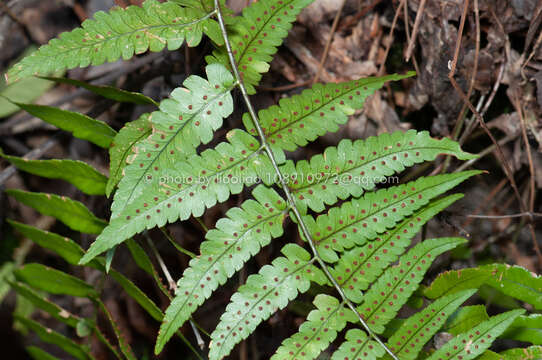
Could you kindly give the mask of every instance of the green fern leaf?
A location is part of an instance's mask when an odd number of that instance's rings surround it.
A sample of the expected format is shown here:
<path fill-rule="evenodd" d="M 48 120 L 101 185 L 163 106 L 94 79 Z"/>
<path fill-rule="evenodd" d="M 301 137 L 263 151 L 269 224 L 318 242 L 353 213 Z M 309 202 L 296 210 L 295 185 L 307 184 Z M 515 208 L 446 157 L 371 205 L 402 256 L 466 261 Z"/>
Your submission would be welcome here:
<path fill-rule="evenodd" d="M 28 192 L 15 189 L 6 190 L 6 194 L 13 197 L 18 201 L 33 208 L 42 214 L 51 216 L 56 218 L 74 230 L 89 234 L 99 234 L 108 223 L 103 220 L 98 218 L 92 213 L 80 202 L 61 196 L 51 194 Z"/>
<path fill-rule="evenodd" d="M 313 156 L 309 162 L 304 160 L 298 162 L 294 168 L 293 162 L 287 162 L 282 168 L 283 173 L 288 174 L 289 185 L 297 201 L 297 206 L 303 209 L 307 206 L 317 212 L 323 211 L 326 205 L 333 205 L 339 199 L 344 200 L 350 196 L 359 197 L 364 191 L 373 189 L 378 182 L 385 181 L 386 177 L 402 171 L 406 168 L 425 161 L 431 161 L 441 154 L 448 154 L 453 155 L 462 160 L 470 159 L 477 156 L 462 151 L 457 143 L 447 138 L 440 140 L 432 139 L 427 131 L 419 132 L 411 130 L 405 132 L 385 133 L 376 137 L 370 137 L 365 140 L 342 140 L 337 147 L 328 147 L 322 155 Z M 327 122 L 319 121 L 320 125 Z"/>
<path fill-rule="evenodd" d="M 228 31 L 233 53 L 241 76 L 249 94 L 255 94 L 255 87 L 261 80 L 261 74 L 268 71 L 272 56 L 283 41 L 296 18 L 303 8 L 314 0 L 274 0 L 272 1 L 258 1 L 245 8 L 242 15 L 231 27 Z M 230 68 L 228 56 L 225 47 L 213 52 L 213 56 L 206 57 L 208 63 L 219 62 Z"/>
<path fill-rule="evenodd" d="M 25 348 L 26 351 L 30 356 L 33 360 L 60 360 L 60 359 L 51 355 L 45 351 L 37 347 L 33 346 L 29 346 Z"/>
<path fill-rule="evenodd" d="M 56 77 L 42 77 L 42 78 L 62 84 L 66 84 L 78 87 L 81 87 L 95 94 L 117 102 L 130 103 L 144 105 L 153 105 L 158 106 L 158 104 L 152 99 L 140 93 L 124 90 L 113 86 L 105 85 L 94 85 L 86 82 L 68 78 Z"/>
<path fill-rule="evenodd" d="M 424 290 L 424 295 L 430 299 L 435 299 L 453 292 L 471 288 L 479 288 L 490 276 L 489 268 L 483 267 L 461 269 L 459 270 L 449 271 L 441 273 L 431 284 L 431 285 Z"/>
<path fill-rule="evenodd" d="M 47 292 L 53 294 L 59 294 L 80 297 L 97 298 L 98 294 L 93 287 L 80 279 L 61 271 L 36 263 L 25 264 L 22 268 L 16 270 L 14 274 L 17 279 L 33 287 Z"/>
<path fill-rule="evenodd" d="M 89 352 L 87 348 L 77 343 L 61 334 L 34 321 L 15 314 L 14 316 L 15 320 L 21 323 L 27 328 L 36 333 L 41 341 L 58 346 L 60 348 L 78 360 L 84 360 L 95 359 Z"/>
<path fill-rule="evenodd" d="M 115 137 L 116 133 L 110 126 L 103 122 L 92 118 L 86 115 L 49 106 L 18 103 L 14 103 L 19 107 L 34 116 L 61 129 L 72 133 L 74 137 L 89 141 L 103 148 L 108 148 Z"/>
<path fill-rule="evenodd" d="M 250 257 L 258 253 L 261 248 L 269 243 L 271 239 L 281 236 L 283 232 L 282 224 L 287 215 L 286 202 L 273 190 L 261 185 L 252 192 L 256 200 L 248 200 L 239 208 L 230 209 L 227 213 L 225 218 L 218 221 L 215 228 L 206 233 L 206 240 L 201 245 L 201 255 L 191 260 L 190 264 L 177 284 L 176 296 L 168 308 L 158 336 L 155 353 L 159 353 L 165 344 L 180 326 L 184 324 L 196 310 L 212 293 L 218 286 L 222 285 L 238 271 Z"/>
<path fill-rule="evenodd" d="M 201 216 L 205 209 L 228 199 L 229 195 L 241 192 L 244 187 L 258 182 L 258 171 L 271 175 L 273 168 L 267 156 L 261 152 L 258 142 L 248 134 L 240 130 L 233 130 L 227 136 L 230 142 L 217 145 L 215 149 L 210 149 L 179 162 L 171 169 L 172 173 L 165 179 L 153 178 L 137 201 L 126 207 L 126 210 L 113 219 L 92 245 L 85 256 L 81 260 L 82 265 L 99 254 L 111 248 L 144 229 L 164 225 L 168 222 L 188 219 L 191 215 Z"/>
<path fill-rule="evenodd" d="M 162 101 L 160 105 L 160 110 L 151 114 L 150 119 L 152 126 L 152 135 L 135 145 L 135 155 L 128 158 L 129 165 L 124 170 L 124 176 L 120 182 L 111 208 L 112 212 L 112 219 L 118 216 L 127 206 L 135 201 L 143 194 L 148 193 L 148 181 L 154 177 L 167 176 L 173 176 L 175 163 L 196 153 L 197 146 L 211 141 L 215 130 L 222 126 L 222 120 L 233 112 L 233 102 L 230 92 L 234 85 L 233 76 L 220 64 L 206 66 L 208 80 L 194 75 L 186 79 L 183 84 L 186 88 L 177 88 L 171 93 L 170 98 Z M 124 142 L 123 136 L 116 141 Z M 131 132 L 125 135 L 130 136 Z"/>
<path fill-rule="evenodd" d="M 109 197 L 111 193 L 123 176 L 123 171 L 126 165 L 126 161 L 129 155 L 131 155 L 135 144 L 149 137 L 152 131 L 152 125 L 150 121 L 150 114 L 144 114 L 136 120 L 128 123 L 118 132 L 109 148 L 110 160 L 110 175 L 106 187 L 106 195 Z"/>
<path fill-rule="evenodd" d="M 511 323 L 520 315 L 526 311 L 522 309 L 502 313 L 493 317 L 465 333 L 453 338 L 429 357 L 427 360 L 438 360 L 457 359 L 470 360 L 475 358 L 484 352 L 502 332 L 504 332 Z"/>
<path fill-rule="evenodd" d="M 381 235 L 373 241 L 361 247 L 356 247 L 342 254 L 334 268 L 329 270 L 342 288 L 347 298 L 355 303 L 363 302 L 363 293 L 381 274 L 387 266 L 397 260 L 398 258 L 410 244 L 411 240 L 425 223 L 441 211 L 462 197 L 459 193 L 442 199 L 434 200 L 390 230 Z"/>
<path fill-rule="evenodd" d="M 10 285 L 14 291 L 16 291 L 17 295 L 23 297 L 36 307 L 44 311 L 56 320 L 69 326 L 75 328 L 80 320 L 82 319 L 62 308 L 28 286 L 19 282 L 10 282 Z"/>
<path fill-rule="evenodd" d="M 290 243 L 283 248 L 282 253 L 287 257 L 280 257 L 274 260 L 271 265 L 267 265 L 260 269 L 259 274 L 251 275 L 232 297 L 216 328 L 211 335 L 212 341 L 210 345 L 209 360 L 221 360 L 230 353 L 234 346 L 253 332 L 258 324 L 270 317 L 278 309 L 282 309 L 300 293 L 306 292 L 309 288 L 311 281 L 322 283 L 326 281 L 324 274 L 314 266 L 309 253 L 297 245 Z"/>
<path fill-rule="evenodd" d="M 80 190 L 89 195 L 103 195 L 105 192 L 105 188 L 107 181 L 107 177 L 91 166 L 84 162 L 65 159 L 39 160 L 31 160 L 13 156 L 6 155 L 0 150 L 0 156 L 7 160 L 16 167 L 21 170 L 29 173 L 47 178 L 64 180 L 72 184 Z"/>
<path fill-rule="evenodd" d="M 388 340 L 388 345 L 390 349 L 396 356 L 402 360 L 415 360 L 422 348 L 440 328 L 446 320 L 459 306 L 476 292 L 476 290 L 465 290 L 439 299 L 427 307 L 422 311 L 408 318 L 398 331 Z"/>
<path fill-rule="evenodd" d="M 530 343 L 534 345 L 542 345 L 542 314 L 532 314 L 528 316 L 521 316 L 517 317 L 514 321 L 509 327 L 501 336 L 503 338 L 525 342 Z"/>
<path fill-rule="evenodd" d="M 338 350 L 333 353 L 330 360 L 342 360 L 349 359 L 356 360 L 360 359 L 367 360 L 374 360 L 384 355 L 385 350 L 377 343 L 367 337 L 366 333 L 358 329 L 351 329 L 346 334 L 346 341 L 342 343 Z"/>
<path fill-rule="evenodd" d="M 130 6 L 125 9 L 115 8 L 108 13 L 98 12 L 94 15 L 94 19 L 83 22 L 82 27 L 69 32 L 64 33 L 15 65 L 8 71 L 7 77 L 11 82 L 32 75 L 49 75 L 63 70 L 115 61 L 122 57 L 125 61 L 135 54 L 140 54 L 147 51 L 158 52 L 162 50 L 167 46 L 169 50 L 177 50 L 186 39 L 188 46 L 195 46 L 199 44 L 202 38 L 202 34 L 209 28 L 215 29 L 218 25 L 209 17 L 213 14 L 192 8 L 183 8 L 172 2 L 161 3 L 155 0 L 146 0 L 142 7 Z"/>
<path fill-rule="evenodd" d="M 531 346 L 526 348 L 519 348 L 507 350 L 501 353 L 501 356 L 504 356 L 504 360 L 531 360 L 538 359 L 542 358 L 542 346 Z"/>
<path fill-rule="evenodd" d="M 488 285 L 504 294 L 526 302 L 532 305 L 538 310 L 542 309 L 542 277 L 538 276 L 519 266 L 511 266 L 504 264 L 490 264 L 475 268 L 471 268 L 451 271 L 440 274 L 424 292 L 427 297 L 433 299 L 442 295 L 467 288 L 479 287 L 483 284 Z"/>
<path fill-rule="evenodd" d="M 427 270 L 436 257 L 442 253 L 466 242 L 466 240 L 461 238 L 440 238 L 434 239 L 426 240 L 418 244 L 408 252 L 402 256 L 398 265 L 388 269 L 376 281 L 365 295 L 363 304 L 358 309 L 367 323 L 375 333 L 382 333 L 386 324 L 394 317 L 410 296 L 417 288 Z"/>
<path fill-rule="evenodd" d="M 456 335 L 467 331 L 485 321 L 489 319 L 489 315 L 487 314 L 485 305 L 473 305 L 471 306 L 466 306 L 462 307 L 455 312 L 446 322 L 442 329 L 444 331 L 451 334 Z M 451 295 L 446 295 L 445 297 Z"/>
<path fill-rule="evenodd" d="M 349 115 L 363 108 L 366 98 L 382 87 L 387 81 L 396 81 L 414 75 L 413 72 L 406 75 L 392 75 L 376 78 L 366 78 L 337 84 L 331 83 L 325 85 L 316 84 L 310 89 L 305 90 L 299 95 L 288 98 L 281 99 L 278 105 L 274 105 L 266 109 L 259 111 L 258 116 L 263 130 L 270 144 L 288 151 L 293 151 L 302 146 L 329 132 L 335 132 L 339 129 L 339 125 L 346 123 Z M 244 113 L 243 122 L 248 132 L 256 137 L 257 133 L 249 113 Z"/>
<path fill-rule="evenodd" d="M 76 265 L 84 254 L 84 252 L 79 245 L 70 239 L 51 232 L 46 231 L 21 223 L 8 219 L 8 223 L 24 236 L 40 246 L 54 252 L 70 264 Z"/>
<path fill-rule="evenodd" d="M 314 359 L 334 341 L 337 336 L 337 332 L 341 331 L 345 327 L 348 322 L 355 322 L 358 320 L 352 311 L 347 308 L 335 298 L 328 295 L 320 294 L 316 296 L 313 302 L 316 307 L 307 317 L 307 321 L 301 325 L 298 332 L 289 338 L 283 341 L 280 347 L 271 358 L 271 360 L 303 359 L 305 360 Z"/>
<path fill-rule="evenodd" d="M 360 246 L 373 239 L 422 206 L 426 205 L 430 200 L 446 191 L 472 176 L 481 173 L 478 171 L 469 171 L 461 173 L 448 174 L 422 178 L 407 184 L 388 188 L 366 194 L 364 197 L 347 202 L 340 206 L 330 209 L 326 215 L 321 215 L 315 220 L 310 216 L 305 216 L 305 223 L 313 237 L 321 257 L 328 262 L 334 262 L 338 260 L 336 252 L 356 245 Z"/>

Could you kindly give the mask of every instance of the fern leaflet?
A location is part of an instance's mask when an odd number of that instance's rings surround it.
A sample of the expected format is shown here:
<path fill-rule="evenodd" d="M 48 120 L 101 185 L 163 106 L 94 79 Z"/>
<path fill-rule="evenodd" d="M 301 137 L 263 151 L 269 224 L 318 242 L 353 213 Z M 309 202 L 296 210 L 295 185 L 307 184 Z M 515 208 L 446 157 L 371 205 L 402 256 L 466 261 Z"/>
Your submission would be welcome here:
<path fill-rule="evenodd" d="M 372 340 L 368 339 L 366 333 L 358 329 L 351 329 L 346 334 L 346 341 L 342 343 L 338 350 L 333 353 L 331 360 L 359 359 L 368 360 L 374 360 L 384 355 L 384 349 L 379 344 Z"/>
<path fill-rule="evenodd" d="M 278 105 L 274 105 L 266 109 L 259 111 L 258 116 L 260 123 L 269 143 L 273 145 L 288 151 L 293 151 L 327 132 L 336 132 L 341 124 L 346 123 L 348 116 L 363 108 L 366 98 L 378 90 L 388 81 L 396 81 L 414 75 L 409 73 L 405 75 L 392 75 L 375 78 L 369 78 L 336 84 L 332 83 L 324 85 L 316 84 L 310 89 L 304 90 L 301 94 L 280 100 Z M 249 134 L 256 135 L 256 130 L 249 114 L 245 113 L 242 120 Z"/>
<path fill-rule="evenodd" d="M 304 160 L 300 161 L 294 166 L 290 160 L 281 169 L 289 179 L 289 186 L 297 201 L 296 205 L 302 209 L 308 207 L 317 212 L 323 211 L 326 205 L 333 205 L 339 199 L 344 200 L 350 196 L 359 197 L 364 191 L 373 189 L 377 182 L 385 181 L 385 177 L 401 171 L 420 162 L 434 160 L 439 154 L 448 154 L 453 155 L 462 160 L 472 159 L 477 156 L 462 151 L 458 144 L 448 139 L 437 140 L 430 137 L 428 132 L 424 131 L 420 132 L 410 130 L 406 132 L 385 133 L 376 137 L 370 137 L 365 140 L 342 140 L 337 147 L 328 147 L 322 155 L 313 156 L 309 162 Z"/>
<path fill-rule="evenodd" d="M 341 331 L 346 325 L 347 322 L 356 322 L 357 318 L 350 309 L 345 308 L 343 303 L 341 303 L 335 298 L 329 295 L 319 294 L 314 300 L 315 310 L 311 311 L 307 317 L 307 321 L 300 326 L 299 332 L 284 341 L 275 354 L 270 358 L 273 360 L 316 359 L 320 353 L 330 345 L 337 336 L 337 332 Z"/>
<path fill-rule="evenodd" d="M 206 68 L 207 75 L 209 80 L 193 75 L 186 79 L 184 83 L 185 88 L 177 88 L 171 94 L 170 98 L 162 101 L 160 105 L 160 110 L 151 114 L 150 119 L 152 126 L 152 135 L 135 145 L 135 155 L 127 158 L 130 165 L 124 169 L 124 176 L 115 195 L 112 207 L 112 218 L 116 218 L 125 208 L 147 192 L 148 182 L 156 177 L 173 175 L 175 163 L 185 159 L 189 156 L 195 154 L 197 146 L 201 143 L 208 143 L 212 138 L 213 132 L 222 125 L 223 118 L 229 116 L 233 110 L 233 101 L 230 94 L 234 84 L 233 77 L 224 67 L 217 63 Z"/>
<path fill-rule="evenodd" d="M 129 155 L 132 154 L 133 150 L 135 144 L 151 135 L 152 127 L 149 114 L 144 114 L 138 118 L 138 119 L 128 123 L 121 129 L 115 137 L 109 148 L 110 160 L 110 175 L 106 187 L 106 195 L 109 196 L 122 178 L 123 176 L 123 171 L 126 165 L 126 161 Z"/>
<path fill-rule="evenodd" d="M 417 288 L 424 275 L 436 256 L 461 244 L 467 241 L 461 238 L 439 238 L 435 239 L 426 240 L 418 244 L 407 253 L 402 256 L 398 265 L 385 271 L 383 275 L 379 278 L 365 295 L 363 304 L 359 308 L 362 315 L 374 332 L 378 333 L 382 333 L 386 324 L 393 319 L 401 307 Z"/>
<path fill-rule="evenodd" d="M 387 266 L 397 260 L 398 258 L 410 244 L 411 240 L 428 220 L 463 196 L 456 194 L 440 199 L 432 201 L 392 229 L 380 235 L 375 240 L 360 247 L 355 247 L 343 253 L 334 268 L 329 269 L 341 286 L 348 299 L 355 303 L 363 302 L 363 293 L 381 274 Z"/>
<path fill-rule="evenodd" d="M 510 311 L 492 317 L 488 320 L 473 328 L 467 332 L 453 338 L 429 357 L 428 360 L 440 360 L 457 359 L 470 360 L 475 358 L 488 348 L 493 343 L 494 339 L 500 335 L 518 316 L 526 311 L 522 309 Z"/>
<path fill-rule="evenodd" d="M 186 39 L 188 46 L 196 46 L 201 42 L 203 32 L 216 33 L 218 26 L 210 17 L 215 13 L 209 13 L 193 8 L 184 8 L 170 1 L 163 3 L 153 0 L 146 0 L 141 7 L 135 6 L 130 6 L 125 9 L 115 8 L 108 13 L 98 12 L 94 15 L 94 19 L 83 22 L 82 27 L 62 34 L 57 38 L 52 40 L 11 68 L 6 76 L 11 82 L 32 75 L 49 75 L 63 70 L 115 61 L 122 57 L 125 61 L 135 54 L 140 54 L 147 51 L 158 52 L 162 50 L 167 46 L 169 50 L 177 50 Z"/>
<path fill-rule="evenodd" d="M 211 335 L 212 341 L 210 345 L 209 360 L 215 360 L 222 359 L 227 356 L 235 345 L 253 332 L 258 324 L 268 318 L 278 309 L 283 308 L 300 293 L 306 292 L 309 288 L 311 281 L 322 283 L 326 282 L 324 274 L 314 266 L 309 253 L 297 245 L 293 244 L 288 244 L 281 250 L 285 257 L 280 257 L 273 260 L 272 265 L 267 265 L 260 269 L 259 274 L 249 276 L 246 282 L 232 297 L 216 328 Z"/>
<path fill-rule="evenodd" d="M 201 255 L 191 260 L 189 266 L 184 272 L 177 285 L 179 290 L 168 308 L 157 339 L 156 352 L 158 353 L 179 327 L 183 325 L 194 311 L 206 300 L 219 285 L 223 285 L 235 272 L 239 270 L 248 259 L 258 253 L 261 248 L 269 243 L 271 239 L 281 236 L 283 232 L 282 224 L 287 215 L 286 210 L 286 202 L 273 190 L 260 185 L 252 192 L 256 200 L 246 200 L 240 208 L 232 208 L 227 212 L 226 217 L 217 222 L 216 228 L 206 233 L 206 240 L 201 245 Z"/>
<path fill-rule="evenodd" d="M 260 153 L 259 143 L 248 134 L 240 130 L 234 130 L 227 134 L 230 142 L 217 145 L 215 149 L 206 150 L 200 155 L 194 155 L 185 160 L 180 161 L 173 166 L 172 175 L 162 178 L 153 176 L 144 191 L 138 198 L 116 217 L 111 222 L 98 237 L 81 260 L 82 264 L 145 229 L 164 225 L 168 222 L 173 222 L 179 219 L 184 220 L 192 215 L 197 216 L 202 215 L 205 209 L 228 199 L 229 195 L 241 192 L 244 187 L 258 182 L 258 170 L 268 174 L 271 166 L 266 155 Z"/>
<path fill-rule="evenodd" d="M 368 193 L 364 197 L 347 202 L 340 206 L 330 209 L 326 215 L 321 215 L 315 220 L 310 216 L 303 217 L 312 236 L 323 261 L 334 262 L 338 260 L 336 252 L 357 245 L 363 245 L 366 241 L 376 238 L 378 234 L 393 226 L 399 221 L 427 203 L 428 201 L 460 183 L 470 177 L 479 173 L 479 171 L 469 171 L 460 173 L 421 178 L 410 183 Z"/>
<path fill-rule="evenodd" d="M 297 14 L 313 0 L 274 0 L 270 1 L 258 1 L 245 8 L 241 17 L 237 18 L 231 28 L 230 40 L 234 57 L 241 76 L 249 94 L 255 94 L 255 86 L 260 82 L 261 74 L 268 71 L 272 56 L 283 41 L 296 18 Z M 222 48 L 206 58 L 208 63 L 218 62 L 230 68 L 230 64 L 226 49 Z"/>
<path fill-rule="evenodd" d="M 431 304 L 422 311 L 408 318 L 398 331 L 387 341 L 390 348 L 400 359 L 409 360 L 415 360 L 422 348 L 442 326 L 446 320 L 459 306 L 476 292 L 476 290 L 466 290 L 440 298 Z"/>

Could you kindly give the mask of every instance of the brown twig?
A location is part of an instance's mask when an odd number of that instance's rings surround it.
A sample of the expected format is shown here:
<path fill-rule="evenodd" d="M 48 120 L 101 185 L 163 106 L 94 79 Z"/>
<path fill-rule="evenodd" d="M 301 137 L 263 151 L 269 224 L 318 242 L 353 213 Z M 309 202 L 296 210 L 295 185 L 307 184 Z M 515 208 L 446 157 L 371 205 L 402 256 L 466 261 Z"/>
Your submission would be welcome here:
<path fill-rule="evenodd" d="M 328 56 L 332 41 L 338 25 L 342 11 L 347 0 L 343 0 L 340 6 L 334 19 L 328 39 L 325 46 L 324 52 L 322 56 L 316 73 L 312 82 L 314 84 L 318 82 L 319 78 Z"/>
<path fill-rule="evenodd" d="M 480 126 L 486 133 L 494 145 L 499 160 L 513 190 L 522 212 L 528 212 L 527 208 L 518 188 L 513 175 L 512 170 L 507 160 L 501 147 L 493 135 L 480 114 L 475 108 L 457 83 L 454 77 L 455 73 L 461 44 L 462 32 L 464 27 L 468 6 L 468 0 L 466 0 L 465 3 L 462 15 L 453 59 L 451 63 L 450 70 L 448 77 L 455 90 L 467 105 L 478 121 Z M 542 254 L 540 251 L 532 224 L 529 224 L 529 228 L 533 241 L 534 248 L 541 265 L 542 263 Z M 473 0 L 476 2 L 479 0 Z"/>
<path fill-rule="evenodd" d="M 525 121 L 523 114 L 521 103 L 519 98 L 519 94 L 516 92 L 517 97 L 514 97 L 514 101 L 513 101 L 519 116 L 522 135 L 523 140 L 525 144 L 529 166 L 530 175 L 529 184 L 530 191 L 529 192 L 529 213 L 533 213 L 534 209 L 534 205 L 536 193 L 535 178 L 535 173 L 531 151 L 531 150 L 527 135 Z M 542 254 L 536 238 L 536 234 L 533 227 L 532 223 L 529 223 L 529 228 L 533 242 L 533 246 L 537 256 L 539 264 L 542 265 Z"/>
<path fill-rule="evenodd" d="M 407 41 L 408 42 L 410 42 L 410 31 L 409 27 L 408 6 L 408 0 L 404 0 L 406 1 L 403 1 L 403 9 L 405 30 Z M 417 74 L 420 74 L 420 70 L 415 54 L 412 55 L 412 60 L 415 70 Z"/>
<path fill-rule="evenodd" d="M 495 220 L 511 218 L 528 217 L 532 219 L 535 217 L 542 217 L 542 213 L 530 212 L 524 212 L 516 214 L 506 215 L 467 215 L 468 218 L 472 218 L 485 219 Z"/>
<path fill-rule="evenodd" d="M 423 17 L 423 13 L 425 9 L 426 1 L 427 0 L 421 0 L 418 9 L 416 16 L 414 25 L 411 38 L 410 39 L 405 56 L 406 61 L 409 61 L 412 54 L 420 24 L 421 20 Z"/>
<path fill-rule="evenodd" d="M 479 57 L 480 47 L 480 23 L 478 1 L 476 0 L 474 2 L 475 22 L 476 32 L 475 51 L 474 62 L 469 87 L 467 92 L 466 97 L 470 99 L 473 91 L 477 73 Z M 455 141 L 459 136 L 460 132 L 463 126 L 466 114 L 465 113 L 468 104 L 464 103 L 460 111 L 454 128 L 452 133 L 452 137 Z"/>
<path fill-rule="evenodd" d="M 370 4 L 364 7 L 352 17 L 345 21 L 340 25 L 338 30 L 341 31 L 347 29 L 353 25 L 355 24 L 381 2 L 383 1 L 381 0 L 373 0 Z"/>
<path fill-rule="evenodd" d="M 41 42 L 33 36 L 31 31 L 29 29 L 28 25 L 22 20 L 9 8 L 7 4 L 2 1 L 0 1 L 0 10 L 6 13 L 9 17 L 12 20 L 20 26 L 22 30 L 25 37 L 30 41 L 36 44 L 41 44 Z"/>
<path fill-rule="evenodd" d="M 485 208 L 487 209 L 491 203 L 506 184 L 508 179 L 504 178 L 484 197 L 484 198 L 482 202 L 480 202 L 479 206 L 475 209 L 472 215 L 477 215 Z M 462 225 L 462 227 L 466 228 L 467 227 L 471 224 L 473 220 L 469 217 Z"/>
<path fill-rule="evenodd" d="M 501 63 L 497 77 L 496 82 L 495 82 L 491 92 L 484 105 L 480 112 L 480 116 L 484 116 L 487 111 L 492 103 L 499 88 L 504 74 L 505 64 Z M 474 117 L 467 125 L 465 130 L 459 139 L 460 146 L 461 144 L 462 146 L 475 127 L 477 123 Z"/>
<path fill-rule="evenodd" d="M 405 2 L 405 0 L 401 0 L 401 2 L 396 10 L 392 23 L 389 34 L 382 62 L 381 61 L 380 67 L 378 72 L 378 76 L 382 76 L 384 73 L 385 64 L 391 47 L 391 45 L 393 42 L 393 36 L 397 21 L 401 12 L 402 7 Z"/>

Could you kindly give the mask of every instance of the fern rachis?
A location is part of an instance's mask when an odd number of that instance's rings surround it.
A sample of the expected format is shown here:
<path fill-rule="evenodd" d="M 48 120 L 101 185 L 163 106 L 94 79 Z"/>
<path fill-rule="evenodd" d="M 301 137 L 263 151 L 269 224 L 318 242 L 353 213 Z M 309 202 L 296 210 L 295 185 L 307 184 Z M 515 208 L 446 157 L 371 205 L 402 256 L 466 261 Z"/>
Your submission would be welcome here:
<path fill-rule="evenodd" d="M 376 189 L 381 180 L 445 153 L 463 161 L 476 157 L 462 151 L 457 143 L 449 139 L 435 140 L 426 132 L 409 131 L 383 134 L 363 140 L 344 140 L 307 160 L 290 161 L 287 152 L 295 151 L 327 133 L 336 131 L 357 110 L 362 109 L 366 99 L 389 81 L 399 81 L 415 74 L 393 75 L 315 86 L 256 113 L 248 95 L 253 93 L 296 16 L 311 0 L 260 0 L 247 7 L 240 16 L 224 16 L 226 9 L 218 0 L 146 0 L 142 6 L 98 14 L 75 31 L 64 34 L 15 66 L 9 73 L 11 79 L 126 58 L 148 50 L 178 49 L 186 38 L 187 47 L 197 45 L 206 34 L 219 46 L 208 58 L 204 76 L 191 75 L 153 113 L 145 114 L 119 131 L 110 148 L 112 173 L 104 192 L 115 192 L 109 224 L 98 218 L 81 204 L 54 196 L 10 191 L 11 195 L 42 212 L 53 215 L 75 230 L 100 234 L 85 254 L 74 242 L 64 243 L 60 236 L 12 222 L 19 231 L 72 263 L 86 264 L 104 272 L 108 261 L 98 256 L 126 241 L 137 264 L 157 280 L 158 276 L 151 261 L 132 238 L 145 230 L 203 215 L 207 209 L 245 190 L 250 197 L 228 211 L 205 236 L 198 256 L 193 258 L 177 283 L 176 293 L 164 314 L 142 291 L 113 269 L 110 275 L 154 318 L 162 322 L 154 350 L 158 355 L 166 344 L 218 288 L 275 239 L 284 236 L 284 224 L 290 219 L 297 225 L 302 242 L 294 244 L 290 233 L 281 255 L 249 277 L 235 292 L 211 335 L 208 358 L 216 360 L 227 357 L 238 343 L 252 334 L 261 323 L 317 283 L 320 287 L 311 304 L 315 306 L 297 332 L 282 342 L 271 359 L 315 359 L 344 332 L 330 359 L 416 359 L 433 336 L 475 291 L 484 284 L 510 293 L 517 289 L 511 282 L 527 283 L 533 292 L 515 296 L 540 308 L 536 295 L 540 279 L 495 265 L 467 270 L 473 276 L 463 283 L 455 271 L 439 276 L 432 286 L 416 292 L 435 257 L 465 242 L 459 238 L 429 239 L 413 244 L 414 237 L 423 225 L 462 195 L 440 196 L 480 172 L 475 170 L 425 177 L 403 184 Z M 430 359 L 470 359 L 482 354 L 496 337 L 503 336 L 522 311 L 515 310 L 481 320 L 431 355 Z M 99 298 L 91 285 L 70 278 L 66 287 L 49 285 L 52 276 L 34 277 L 41 267 L 29 264 L 18 272 L 18 290 L 42 305 L 51 308 L 28 289 L 32 287 L 55 293 L 70 291 L 72 295 Z M 233 90 L 239 89 L 248 111 L 241 117 L 246 130 L 232 129 L 214 145 L 200 152 L 199 146 L 209 144 L 222 124 L 234 111 Z M 433 301 L 408 319 L 398 319 L 398 312 L 415 292 Z M 121 352 L 109 345 L 116 357 L 133 358 L 132 352 L 113 322 Z M 9 157 L 16 165 L 45 177 L 52 175 Z M 104 191 L 105 178 L 99 175 L 100 187 L 92 192 Z M 392 320 L 402 323 L 398 330 L 389 327 Z M 98 307 L 110 318 L 108 310 L 98 301 Z M 72 352 L 86 356 L 77 346 Z M 69 214 L 70 209 L 78 208 L 77 214 Z M 490 274 L 502 274 L 501 280 Z"/>

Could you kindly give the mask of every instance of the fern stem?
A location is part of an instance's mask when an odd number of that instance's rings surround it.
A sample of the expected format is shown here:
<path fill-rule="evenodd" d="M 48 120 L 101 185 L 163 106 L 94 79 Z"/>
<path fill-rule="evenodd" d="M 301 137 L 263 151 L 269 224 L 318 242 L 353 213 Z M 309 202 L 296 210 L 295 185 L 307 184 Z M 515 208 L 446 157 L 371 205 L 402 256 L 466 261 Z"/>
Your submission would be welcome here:
<path fill-rule="evenodd" d="M 190 257 L 191 258 L 195 258 L 196 254 L 184 248 L 178 244 L 176 242 L 165 227 L 160 227 L 159 229 L 170 243 L 180 252 Z"/>
<path fill-rule="evenodd" d="M 154 254 L 163 273 L 166 278 L 166 280 L 168 283 L 170 291 L 176 292 L 175 291 L 177 288 L 176 283 L 172 277 L 166 265 L 151 239 L 147 232 L 145 232 L 145 237 L 149 246 Z"/>
<path fill-rule="evenodd" d="M 153 252 L 164 274 L 169 285 L 171 291 L 176 292 L 177 286 L 160 254 L 154 245 L 150 237 L 146 231 L 145 236 L 149 246 Z M 190 324 L 197 341 L 199 347 L 203 350 L 205 347 L 205 343 L 202 338 L 197 328 L 192 320 L 190 320 Z M 161 226 L 160 230 L 161 229 L 165 236 L 169 238 L 167 233 Z M 173 239 L 169 240 L 174 243 Z"/>
<path fill-rule="evenodd" d="M 222 12 L 220 6 L 219 0 L 214 0 L 217 17 L 225 44 L 232 69 L 247 108 L 260 139 L 263 147 L 269 158 L 283 190 L 287 198 L 289 206 L 295 217 L 300 227 L 303 234 L 310 246 L 313 255 L 320 265 L 326 276 L 333 285 L 341 297 L 343 302 L 347 304 L 357 317 L 361 324 L 372 338 L 381 345 L 388 354 L 395 360 L 399 360 L 394 354 L 374 333 L 363 319 L 361 315 L 351 301 L 348 300 L 343 290 L 329 271 L 325 263 L 322 259 L 306 226 L 299 211 L 294 202 L 293 197 L 278 166 L 276 159 L 267 141 L 257 115 L 251 102 L 249 96 L 239 72 L 228 36 Z"/>
<path fill-rule="evenodd" d="M 205 224 L 201 218 L 202 217 L 196 217 L 196 219 L 199 224 L 203 229 L 205 232 L 206 234 L 209 230 L 208 228 Z"/>

